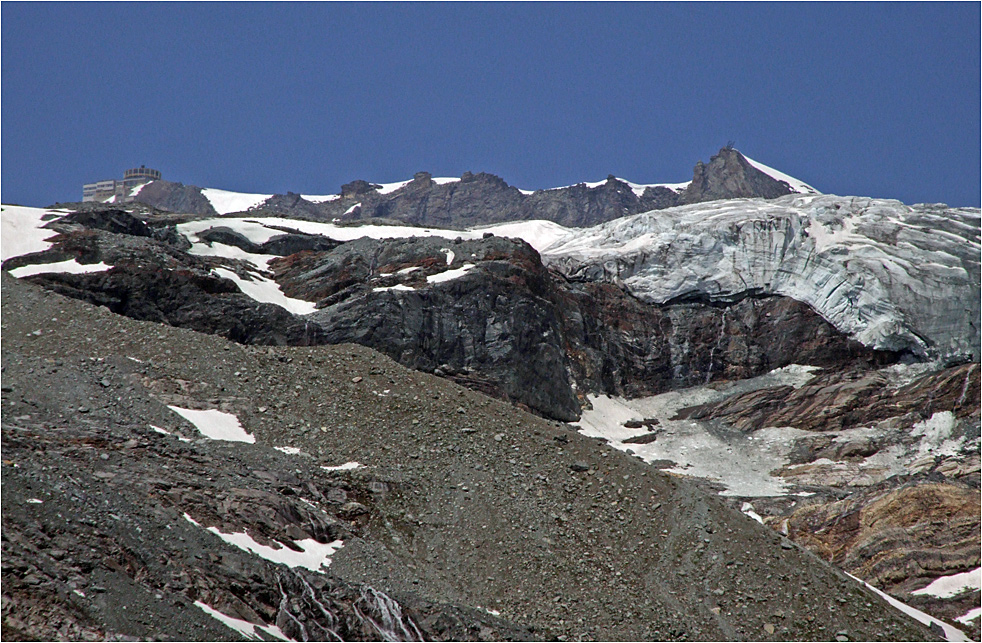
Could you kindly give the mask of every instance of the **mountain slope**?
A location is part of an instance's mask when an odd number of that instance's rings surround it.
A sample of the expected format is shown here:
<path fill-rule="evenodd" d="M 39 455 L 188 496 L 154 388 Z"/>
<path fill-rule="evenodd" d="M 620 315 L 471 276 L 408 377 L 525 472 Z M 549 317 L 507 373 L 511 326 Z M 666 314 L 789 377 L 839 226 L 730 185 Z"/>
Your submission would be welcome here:
<path fill-rule="evenodd" d="M 624 454 L 601 452 L 586 438 L 435 378 L 410 372 L 366 349 L 351 346 L 252 350 L 214 337 L 133 321 L 4 277 L 3 281 L 4 369 L 4 635 L 219 638 L 236 636 L 222 622 L 298 639 L 305 632 L 344 631 L 355 638 L 382 638 L 383 616 L 389 631 L 453 639 L 555 636 L 595 639 L 799 639 L 920 640 L 931 634 L 837 571 L 686 483 L 652 471 Z M 343 541 L 321 572 L 277 565 L 228 543 L 236 532 L 259 544 Z M 207 439 L 168 407 L 217 409 L 235 415 L 256 444 Z M 361 461 L 369 468 L 324 472 L 320 466 Z M 277 451 L 274 445 L 299 449 L 297 456 Z"/>

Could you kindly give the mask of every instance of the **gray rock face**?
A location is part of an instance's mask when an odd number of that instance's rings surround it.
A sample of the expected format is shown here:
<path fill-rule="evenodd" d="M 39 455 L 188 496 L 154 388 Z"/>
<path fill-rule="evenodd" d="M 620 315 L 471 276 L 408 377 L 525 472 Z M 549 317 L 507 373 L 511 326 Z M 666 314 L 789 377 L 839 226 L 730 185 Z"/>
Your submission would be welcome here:
<path fill-rule="evenodd" d="M 695 167 L 692 182 L 686 186 L 637 186 L 612 176 L 598 184 L 581 183 L 561 188 L 524 192 L 491 174 L 466 172 L 459 180 L 435 180 L 428 172 L 420 172 L 404 185 L 386 188 L 361 179 L 342 185 L 339 198 L 315 203 L 293 193 L 258 200 L 255 209 L 274 215 L 315 220 L 388 220 L 417 225 L 460 229 L 464 227 L 520 220 L 543 219 L 569 226 L 584 227 L 651 210 L 727 198 L 746 197 L 776 198 L 796 191 L 787 183 L 774 178 L 756 168 L 734 149 L 725 147 L 706 164 L 699 162 Z M 136 198 L 139 202 L 167 211 L 214 215 L 216 210 L 198 188 L 157 180 L 143 189 Z"/>
<path fill-rule="evenodd" d="M 200 188 L 167 181 L 153 181 L 141 189 L 136 201 L 164 211 L 182 213 L 208 215 L 213 216 L 217 214 L 210 201 L 203 196 Z"/>
<path fill-rule="evenodd" d="M 306 318 L 321 327 L 328 343 L 354 342 L 374 348 L 409 367 L 451 376 L 459 381 L 522 404 L 546 416 L 567 420 L 576 419 L 585 391 L 634 397 L 721 379 L 747 378 L 796 361 L 820 365 L 891 361 L 892 354 L 874 352 L 842 336 L 804 304 L 780 297 L 747 298 L 725 305 L 690 302 L 665 305 L 644 304 L 613 285 L 572 283 L 545 270 L 536 251 L 520 241 L 492 238 L 454 243 L 428 238 L 382 241 L 360 238 L 330 252 L 278 259 L 270 265 L 287 295 L 320 302 L 321 309 Z M 453 279 L 441 283 L 441 275 L 460 273 Z M 452 248 L 452 264 L 444 263 Z"/>
<path fill-rule="evenodd" d="M 720 150 L 718 154 L 713 156 L 709 164 L 697 163 L 694 169 L 693 179 L 674 205 L 698 203 L 723 199 L 758 197 L 768 199 L 773 199 L 795 192 L 787 182 L 777 180 L 754 167 L 735 149 L 727 147 Z"/>

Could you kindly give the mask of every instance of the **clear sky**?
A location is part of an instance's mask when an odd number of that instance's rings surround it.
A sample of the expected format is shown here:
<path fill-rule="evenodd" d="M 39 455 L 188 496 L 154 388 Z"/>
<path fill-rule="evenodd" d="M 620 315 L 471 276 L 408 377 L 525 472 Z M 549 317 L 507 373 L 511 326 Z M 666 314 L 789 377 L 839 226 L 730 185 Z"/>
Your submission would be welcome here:
<path fill-rule="evenodd" d="M 382 183 L 403 180 L 422 169 L 441 177 L 486 170 L 521 188 L 536 189 L 602 179 L 610 173 L 639 183 L 688 181 L 693 167 L 731 140 L 744 154 L 831 193 L 980 206 L 980 3 L 601 4 L 91 3 L 3 3 L 2 12 L 2 202 L 35 205 L 81 199 L 81 183 L 122 176 L 124 168 L 147 164 L 175 182 L 247 192 L 329 194 L 356 177 Z"/>

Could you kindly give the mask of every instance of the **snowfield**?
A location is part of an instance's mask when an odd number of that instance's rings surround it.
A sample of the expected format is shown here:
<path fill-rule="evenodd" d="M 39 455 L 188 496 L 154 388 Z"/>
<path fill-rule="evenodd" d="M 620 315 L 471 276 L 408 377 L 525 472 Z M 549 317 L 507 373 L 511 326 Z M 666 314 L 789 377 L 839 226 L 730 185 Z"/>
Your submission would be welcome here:
<path fill-rule="evenodd" d="M 51 221 L 69 213 L 67 211 L 18 206 L 4 205 L 0 208 L 0 247 L 2 251 L 0 261 L 5 261 L 9 258 L 47 250 L 53 244 L 48 240 L 58 232 L 40 227 Z"/>

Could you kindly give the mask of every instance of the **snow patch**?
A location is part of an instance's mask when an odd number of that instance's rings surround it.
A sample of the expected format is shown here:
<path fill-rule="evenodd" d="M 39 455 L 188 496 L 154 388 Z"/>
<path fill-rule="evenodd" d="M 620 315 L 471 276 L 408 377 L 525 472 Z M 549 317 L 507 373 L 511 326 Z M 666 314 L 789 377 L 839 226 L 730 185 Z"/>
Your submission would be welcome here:
<path fill-rule="evenodd" d="M 385 184 L 374 184 L 378 185 L 377 192 L 380 194 L 388 194 L 393 192 L 404 187 L 410 183 L 413 179 L 398 182 Z"/>
<path fill-rule="evenodd" d="M 982 568 L 976 568 L 975 570 L 938 578 L 925 587 L 911 592 L 912 595 L 929 595 L 944 599 L 953 597 L 967 591 L 976 591 L 982 588 Z"/>
<path fill-rule="evenodd" d="M 317 204 L 327 202 L 338 200 L 342 197 L 338 194 L 324 195 L 303 195 L 302 193 L 301 198 L 309 202 Z"/>
<path fill-rule="evenodd" d="M 588 395 L 592 408 L 583 412 L 579 421 L 574 424 L 584 436 L 606 438 L 614 449 L 631 452 L 646 462 L 667 461 L 674 465 L 667 471 L 682 475 L 699 477 L 722 484 L 726 489 L 720 494 L 750 497 L 779 496 L 787 494 L 789 482 L 770 473 L 786 465 L 795 439 L 808 435 L 807 431 L 784 427 L 765 427 L 749 435 L 737 430 L 698 421 L 671 419 L 683 408 L 718 401 L 729 396 L 768 387 L 785 385 L 800 386 L 812 378 L 815 368 L 792 365 L 755 378 L 673 391 L 655 396 L 629 400 L 615 397 Z M 649 433 L 649 428 L 632 429 L 624 426 L 629 420 L 658 419 L 655 441 L 645 444 L 634 444 L 624 440 Z"/>
<path fill-rule="evenodd" d="M 301 449 L 296 447 L 284 446 L 277 446 L 279 447 L 274 447 L 274 449 L 290 455 L 298 455 L 301 453 Z"/>
<path fill-rule="evenodd" d="M 35 498 L 31 498 L 27 500 L 26 501 L 27 504 L 43 504 L 43 501 L 39 499 Z"/>
<path fill-rule="evenodd" d="M 195 600 L 194 605 L 201 609 L 207 614 L 218 620 L 244 637 L 250 640 L 264 640 L 256 631 L 257 628 L 268 635 L 284 641 L 292 641 L 294 640 L 285 635 L 280 628 L 275 625 L 257 625 L 247 621 L 229 616 L 215 609 L 200 601 Z"/>
<path fill-rule="evenodd" d="M 215 409 L 203 410 L 188 409 L 170 405 L 168 407 L 195 426 L 202 435 L 214 440 L 251 443 L 255 443 L 255 437 L 244 430 L 236 416 Z"/>
<path fill-rule="evenodd" d="M 11 275 L 18 278 L 22 278 L 39 274 L 59 273 L 76 274 L 84 274 L 102 272 L 106 271 L 113 267 L 102 262 L 94 264 L 81 264 L 75 259 L 70 259 L 64 261 L 29 265 L 16 268 L 9 271 Z"/>
<path fill-rule="evenodd" d="M 448 270 L 437 274 L 427 276 L 427 282 L 431 284 L 447 282 L 461 277 L 476 266 L 470 263 L 466 263 L 460 268 Z"/>
<path fill-rule="evenodd" d="M 316 311 L 316 303 L 287 296 L 275 281 L 253 274 L 251 280 L 242 279 L 233 271 L 222 268 L 215 268 L 211 271 L 217 275 L 231 280 L 237 284 L 239 290 L 256 301 L 275 304 L 297 315 L 306 315 Z"/>
<path fill-rule="evenodd" d="M 331 471 L 352 470 L 366 467 L 364 465 L 355 461 L 350 461 L 341 465 L 331 466 L 324 466 L 320 467 L 324 470 Z"/>
<path fill-rule="evenodd" d="M 868 588 L 884 599 L 892 606 L 925 625 L 930 626 L 933 622 L 943 629 L 946 640 L 958 642 L 969 640 L 967 636 L 960 630 L 949 624 L 939 620 L 892 597 L 862 580 L 850 574 L 846 573 L 846 575 L 863 584 Z"/>
<path fill-rule="evenodd" d="M 287 547 L 276 541 L 276 548 L 260 544 L 245 532 L 239 533 L 224 533 L 214 526 L 206 529 L 218 536 L 225 542 L 238 548 L 252 553 L 274 563 L 286 565 L 291 568 L 302 567 L 315 572 L 321 571 L 331 564 L 331 556 L 344 545 L 342 540 L 336 540 L 330 543 L 320 543 L 313 539 L 306 539 L 293 543 L 302 550 L 296 551 Z M 184 518 L 196 526 L 202 527 L 185 512 Z"/>
<path fill-rule="evenodd" d="M 211 188 L 203 188 L 200 193 L 207 199 L 218 214 L 222 215 L 235 212 L 246 211 L 257 207 L 275 195 L 269 194 L 259 194 L 241 193 Z"/>
<path fill-rule="evenodd" d="M 411 291 L 415 290 L 414 288 L 403 284 L 396 284 L 396 285 L 385 287 L 377 287 L 373 288 L 373 292 L 392 291 Z"/>
<path fill-rule="evenodd" d="M 741 508 L 742 512 L 759 523 L 764 525 L 764 519 L 758 514 L 757 514 L 752 504 L 748 502 L 744 502 Z"/>
<path fill-rule="evenodd" d="M 971 621 L 980 618 L 982 615 L 982 608 L 974 608 L 962 616 L 956 619 L 956 622 L 962 623 L 969 626 Z"/>
<path fill-rule="evenodd" d="M 474 232 L 490 232 L 495 235 L 506 238 L 519 238 L 525 241 L 539 252 L 541 252 L 560 241 L 577 233 L 573 230 L 551 221 L 539 220 L 530 220 L 518 222 L 500 224 L 492 226 L 474 228 Z"/>
<path fill-rule="evenodd" d="M 186 438 L 179 435 L 174 434 L 170 431 L 154 425 L 148 425 L 156 432 L 165 435 L 173 435 L 181 441 L 186 442 L 191 442 L 190 438 Z"/>

